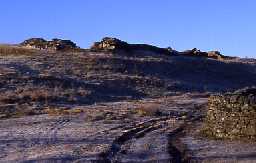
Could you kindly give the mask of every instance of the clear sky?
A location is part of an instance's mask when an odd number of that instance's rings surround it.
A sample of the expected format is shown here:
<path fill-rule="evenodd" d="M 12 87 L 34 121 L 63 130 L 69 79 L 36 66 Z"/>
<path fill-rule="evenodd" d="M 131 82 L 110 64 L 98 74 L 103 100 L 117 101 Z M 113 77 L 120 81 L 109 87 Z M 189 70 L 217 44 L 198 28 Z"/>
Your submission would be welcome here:
<path fill-rule="evenodd" d="M 220 50 L 224 55 L 256 57 L 256 0 L 2 0 L 0 8 L 0 43 L 18 43 L 30 37 L 43 37 L 47 39 L 55 38 L 70 39 L 77 43 L 81 47 L 88 47 L 94 42 L 99 40 L 105 36 L 117 37 L 130 43 L 146 43 L 164 47 L 170 46 L 175 49 L 180 50 L 190 49 L 196 47 L 202 50 Z"/>

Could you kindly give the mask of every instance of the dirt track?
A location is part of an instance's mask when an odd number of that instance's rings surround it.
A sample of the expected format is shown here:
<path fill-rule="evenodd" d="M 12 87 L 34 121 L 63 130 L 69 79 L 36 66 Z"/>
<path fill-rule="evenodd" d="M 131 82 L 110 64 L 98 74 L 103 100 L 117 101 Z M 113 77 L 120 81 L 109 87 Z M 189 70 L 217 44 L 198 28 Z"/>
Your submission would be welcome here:
<path fill-rule="evenodd" d="M 53 116 L 46 115 L 32 116 L 14 119 L 2 120 L 0 124 L 1 154 L 0 158 L 2 162 L 11 161 L 15 162 L 20 161 L 48 161 L 52 160 L 71 161 L 90 161 L 95 160 L 104 162 L 157 161 L 163 161 L 168 162 L 173 159 L 177 159 L 177 156 L 172 156 L 169 151 L 170 147 L 169 136 L 172 132 L 176 132 L 183 124 L 185 120 L 179 120 L 175 115 L 156 117 L 144 116 L 140 116 L 136 114 L 132 114 L 127 106 L 132 108 L 139 104 L 127 103 L 113 103 L 103 106 L 96 106 L 90 109 L 94 109 L 95 113 L 99 107 L 99 112 L 109 112 L 115 108 L 111 115 L 112 120 L 108 120 L 104 116 L 102 120 L 94 120 L 92 121 L 87 119 L 89 112 L 87 112 L 89 109 L 85 107 L 85 112 L 79 114 L 75 115 Z M 122 120 L 122 114 L 131 114 L 129 119 Z M 173 108 L 166 107 L 163 111 L 166 109 L 171 111 Z"/>

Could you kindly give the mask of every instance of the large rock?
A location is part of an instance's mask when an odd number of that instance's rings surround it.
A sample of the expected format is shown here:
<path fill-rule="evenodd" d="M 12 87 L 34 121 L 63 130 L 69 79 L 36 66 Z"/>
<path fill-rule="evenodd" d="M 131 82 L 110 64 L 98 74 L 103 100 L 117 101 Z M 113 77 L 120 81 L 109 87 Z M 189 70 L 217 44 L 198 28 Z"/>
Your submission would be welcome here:
<path fill-rule="evenodd" d="M 210 137 L 219 138 L 235 139 L 256 140 L 256 87 L 252 88 L 247 88 L 231 93 L 227 93 L 223 95 L 214 95 L 209 98 L 209 108 L 207 113 L 207 117 L 202 131 L 206 135 Z"/>
<path fill-rule="evenodd" d="M 80 48 L 73 42 L 69 40 L 53 39 L 50 41 L 44 40 L 46 39 L 38 38 L 32 38 L 27 40 L 26 40 L 20 44 L 20 45 L 25 47 L 38 49 L 42 50 L 52 50 L 56 51 L 63 50 L 72 50 Z"/>

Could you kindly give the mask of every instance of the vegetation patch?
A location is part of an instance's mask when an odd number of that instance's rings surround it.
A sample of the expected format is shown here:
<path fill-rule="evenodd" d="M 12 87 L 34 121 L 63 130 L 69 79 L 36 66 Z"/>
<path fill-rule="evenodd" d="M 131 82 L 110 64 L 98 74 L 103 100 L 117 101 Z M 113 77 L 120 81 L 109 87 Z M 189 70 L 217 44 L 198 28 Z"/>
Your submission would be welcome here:
<path fill-rule="evenodd" d="M 161 106 L 157 104 L 145 104 L 143 105 L 142 105 L 136 108 L 135 110 L 135 114 L 137 114 L 141 116 L 160 116 L 161 114 L 161 110 L 160 112 Z"/>
<path fill-rule="evenodd" d="M 79 108 L 69 109 L 71 108 L 53 108 L 49 107 L 45 109 L 44 112 L 45 113 L 52 116 L 67 115 L 71 115 L 80 114 L 84 112 L 85 111 Z"/>

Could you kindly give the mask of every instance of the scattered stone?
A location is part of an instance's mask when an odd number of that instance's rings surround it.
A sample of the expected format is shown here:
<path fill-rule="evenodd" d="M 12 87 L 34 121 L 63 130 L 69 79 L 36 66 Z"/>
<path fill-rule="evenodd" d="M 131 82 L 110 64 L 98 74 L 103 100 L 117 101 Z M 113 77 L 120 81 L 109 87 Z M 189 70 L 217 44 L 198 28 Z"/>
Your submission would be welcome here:
<path fill-rule="evenodd" d="M 209 107 L 203 130 L 203 134 L 210 137 L 219 138 L 225 138 L 234 140 L 235 139 L 256 140 L 256 87 L 251 88 L 247 88 L 231 93 L 227 93 L 223 95 L 214 95 L 209 98 L 208 107 Z"/>

